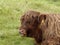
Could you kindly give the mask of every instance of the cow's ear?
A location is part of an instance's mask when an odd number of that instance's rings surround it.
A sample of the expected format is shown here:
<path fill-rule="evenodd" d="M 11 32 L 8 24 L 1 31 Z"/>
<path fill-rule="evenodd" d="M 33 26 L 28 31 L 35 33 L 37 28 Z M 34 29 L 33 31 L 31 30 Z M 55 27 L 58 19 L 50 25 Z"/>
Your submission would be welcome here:
<path fill-rule="evenodd" d="M 41 14 L 38 19 L 38 20 L 40 23 L 44 23 L 46 19 L 46 15 L 45 14 Z"/>

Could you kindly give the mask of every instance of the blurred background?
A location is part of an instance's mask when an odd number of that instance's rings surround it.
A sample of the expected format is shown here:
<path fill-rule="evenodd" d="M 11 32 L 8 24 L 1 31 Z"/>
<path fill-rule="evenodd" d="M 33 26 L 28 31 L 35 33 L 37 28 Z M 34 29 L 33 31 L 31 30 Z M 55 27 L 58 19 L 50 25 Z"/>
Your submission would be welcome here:
<path fill-rule="evenodd" d="M 54 14 L 59 13 L 60 13 L 60 0 L 0 0 L 0 45 L 33 45 L 34 41 L 32 39 L 28 38 L 24 37 L 26 38 L 23 38 L 20 36 L 18 28 L 19 28 L 20 24 L 20 18 L 25 11 L 29 10 L 33 10 L 38 11 L 44 13 L 56 13 Z"/>

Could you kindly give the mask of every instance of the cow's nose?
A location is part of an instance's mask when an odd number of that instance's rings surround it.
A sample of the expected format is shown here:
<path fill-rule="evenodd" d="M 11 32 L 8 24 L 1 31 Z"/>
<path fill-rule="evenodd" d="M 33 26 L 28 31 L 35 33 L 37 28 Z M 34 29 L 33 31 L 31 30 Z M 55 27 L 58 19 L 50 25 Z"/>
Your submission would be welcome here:
<path fill-rule="evenodd" d="M 26 31 L 24 29 L 20 29 L 22 30 L 19 30 L 19 32 L 21 36 L 25 36 L 26 35 Z"/>

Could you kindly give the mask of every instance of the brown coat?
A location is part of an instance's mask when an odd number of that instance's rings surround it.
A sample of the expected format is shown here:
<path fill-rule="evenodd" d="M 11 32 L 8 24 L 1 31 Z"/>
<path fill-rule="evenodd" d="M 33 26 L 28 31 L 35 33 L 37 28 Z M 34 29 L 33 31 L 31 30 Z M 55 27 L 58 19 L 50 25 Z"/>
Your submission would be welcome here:
<path fill-rule="evenodd" d="M 21 26 L 19 30 L 20 34 L 27 37 L 31 37 L 35 39 L 36 43 L 36 45 L 60 45 L 60 15 L 56 14 L 43 14 L 39 12 L 33 11 L 27 11 L 21 18 Z"/>

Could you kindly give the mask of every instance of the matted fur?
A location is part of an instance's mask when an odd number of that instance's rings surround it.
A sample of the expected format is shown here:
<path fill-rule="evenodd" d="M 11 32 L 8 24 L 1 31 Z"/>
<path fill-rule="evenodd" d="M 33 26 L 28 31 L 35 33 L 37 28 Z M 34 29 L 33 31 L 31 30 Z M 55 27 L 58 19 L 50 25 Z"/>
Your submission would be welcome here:
<path fill-rule="evenodd" d="M 21 26 L 19 30 L 19 31 L 22 36 L 31 37 L 35 39 L 36 43 L 35 45 L 60 45 L 60 15 L 56 14 L 43 14 L 39 12 L 33 11 L 28 11 L 22 16 L 20 22 L 21 20 Z"/>

